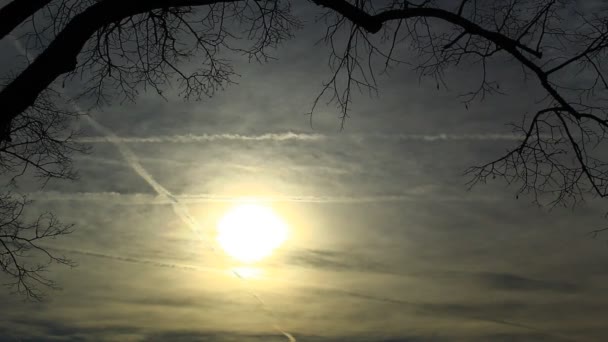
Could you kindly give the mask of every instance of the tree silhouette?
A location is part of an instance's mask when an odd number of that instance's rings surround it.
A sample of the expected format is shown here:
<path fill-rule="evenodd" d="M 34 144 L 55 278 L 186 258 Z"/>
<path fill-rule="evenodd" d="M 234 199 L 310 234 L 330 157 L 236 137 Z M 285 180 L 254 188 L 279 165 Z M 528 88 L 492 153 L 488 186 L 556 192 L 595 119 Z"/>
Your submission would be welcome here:
<path fill-rule="evenodd" d="M 55 287 L 54 282 L 47 278 L 44 273 L 49 263 L 57 263 L 65 265 L 73 265 L 72 261 L 63 257 L 52 254 L 46 246 L 39 244 L 43 241 L 71 233 L 71 226 L 61 224 L 50 212 L 39 216 L 35 221 L 28 223 L 22 222 L 22 216 L 25 207 L 28 202 L 24 199 L 9 193 L 0 195 L 0 269 L 10 279 L 5 285 L 28 298 L 38 300 L 42 298 L 44 294 L 39 287 Z M 32 255 L 38 258 L 32 259 Z"/>
<path fill-rule="evenodd" d="M 306 4 L 322 9 L 322 15 L 316 21 L 326 26 L 325 36 L 330 66 L 329 76 L 316 99 L 312 99 L 312 113 L 320 99 L 327 98 L 338 106 L 344 121 L 348 116 L 354 90 L 377 91 L 376 76 L 409 59 L 413 60 L 421 77 L 431 77 L 443 85 L 446 71 L 464 64 L 478 67 L 479 85 L 461 97 L 465 104 L 502 92 L 488 65 L 492 59 L 508 57 L 520 65 L 524 78 L 539 85 L 546 95 L 536 106 L 535 114 L 512 126 L 522 139 L 502 156 L 468 170 L 471 186 L 497 177 L 518 186 L 517 194 L 531 194 L 537 202 L 571 205 L 589 196 L 608 197 L 608 160 L 603 156 L 608 130 L 608 82 L 606 74 L 608 43 L 608 6 L 599 2 L 593 11 L 581 10 L 575 0 L 497 0 L 425 1 L 311 0 Z M 304 21 L 292 14 L 290 0 L 233 1 L 229 0 L 14 0 L 0 10 L 0 39 L 18 27 L 27 32 L 20 37 L 33 58 L 25 69 L 10 77 L 0 93 L 0 160 L 3 172 L 12 172 L 18 167 L 32 167 L 44 177 L 72 178 L 69 153 L 85 149 L 73 142 L 67 125 L 72 115 L 56 87 L 77 77 L 86 83 L 78 97 L 93 99 L 98 106 L 113 99 L 136 100 L 139 91 L 151 89 L 161 95 L 168 82 L 177 82 L 185 99 L 195 99 L 210 96 L 230 83 L 234 70 L 224 54 L 234 53 L 245 54 L 252 60 L 267 61 L 268 50 L 279 47 Z M 182 65 L 195 58 L 198 64 L 198 70 L 189 71 Z"/>

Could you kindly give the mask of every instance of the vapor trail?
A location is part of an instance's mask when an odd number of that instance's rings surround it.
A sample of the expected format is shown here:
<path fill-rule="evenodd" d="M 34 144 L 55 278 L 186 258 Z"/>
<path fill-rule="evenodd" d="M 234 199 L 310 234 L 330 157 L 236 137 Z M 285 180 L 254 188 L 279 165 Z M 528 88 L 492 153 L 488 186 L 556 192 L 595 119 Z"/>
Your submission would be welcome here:
<path fill-rule="evenodd" d="M 95 129 L 106 136 L 117 148 L 120 153 L 135 172 L 145 181 L 161 196 L 167 199 L 171 205 L 174 212 L 183 222 L 187 224 L 199 239 L 203 240 L 199 232 L 199 226 L 195 219 L 190 214 L 187 207 L 180 203 L 180 201 L 152 177 L 149 173 L 141 164 L 138 160 L 136 155 L 122 142 L 118 140 L 116 135 L 110 130 L 95 120 L 89 115 L 84 116 L 91 125 Z M 261 306 L 272 318 L 277 323 L 278 319 L 270 307 L 269 308 L 256 292 L 248 288 L 249 293 L 261 304 Z M 273 328 L 287 338 L 289 342 L 298 342 L 291 334 L 284 330 L 275 322 Z M 241 281 L 246 281 L 236 270 L 232 271 Z M 214 252 L 216 248 L 209 246 Z"/>
<path fill-rule="evenodd" d="M 437 311 L 431 309 L 424 303 L 367 294 L 353 291 L 345 290 L 341 287 L 333 286 L 331 284 L 296 281 L 292 281 L 278 278 L 270 278 L 266 277 L 268 280 L 328 291 L 332 294 L 336 294 L 370 301 L 387 303 L 392 305 L 416 307 L 420 312 L 433 316 L 437 315 Z M 46 248 L 66 253 L 77 254 L 120 262 L 132 263 L 164 268 L 172 268 L 198 272 L 202 271 L 227 275 L 230 273 L 214 268 L 205 268 L 197 266 L 167 263 L 160 262 L 143 259 L 104 254 L 99 252 L 43 246 Z M 570 337 L 554 332 L 548 332 L 542 329 L 529 325 L 512 321 L 483 316 L 472 315 L 461 315 L 462 318 L 481 322 L 485 322 L 537 332 L 550 337 L 557 337 L 570 341 L 574 341 Z M 286 332 L 281 333 L 290 340 L 288 342 L 297 342 L 295 338 L 290 334 Z M 254 293 L 251 293 L 265 308 L 267 307 L 261 298 Z M 234 270 L 231 273 L 241 279 L 247 280 Z M 273 312 L 266 312 L 274 318 L 277 319 Z M 280 327 L 275 326 L 275 330 L 280 330 Z"/>
<path fill-rule="evenodd" d="M 106 202 L 123 205 L 164 205 L 173 204 L 175 199 L 182 204 L 239 202 L 249 199 L 255 199 L 256 202 L 265 203 L 288 202 L 292 203 L 343 204 L 359 204 L 385 202 L 400 202 L 430 200 L 437 201 L 456 201 L 460 202 L 467 201 L 494 201 L 499 200 L 500 196 L 484 195 L 472 195 L 464 197 L 460 194 L 438 193 L 434 191 L 426 192 L 422 190 L 398 194 L 372 195 L 332 196 L 286 196 L 257 197 L 253 198 L 232 196 L 220 196 L 212 194 L 187 194 L 173 195 L 171 199 L 163 196 L 154 196 L 146 193 L 126 194 L 115 192 L 83 192 L 67 193 L 50 191 L 28 193 L 27 198 L 39 201 L 73 201 Z"/>
<path fill-rule="evenodd" d="M 75 254 L 97 258 L 129 263 L 153 266 L 155 267 L 177 269 L 195 271 L 199 271 L 210 272 L 227 275 L 228 273 L 223 271 L 220 269 L 181 264 L 169 263 L 131 257 L 125 257 L 113 254 L 106 254 L 93 251 L 75 249 L 71 249 L 47 246 L 44 246 L 45 249 L 53 250 L 64 253 Z"/>
<path fill-rule="evenodd" d="M 146 169 L 139 162 L 135 154 L 110 130 L 96 121 L 96 120 L 85 112 L 75 101 L 71 101 L 71 105 L 76 112 L 83 115 L 90 125 L 96 130 L 103 135 L 103 139 L 115 145 L 119 152 L 127 162 L 129 166 L 161 196 L 167 199 L 171 204 L 176 215 L 198 236 L 199 230 L 198 224 L 189 213 L 186 207 L 180 204 L 174 196 L 169 191 L 156 181 Z M 27 51 L 16 37 L 12 36 L 16 49 L 30 61 L 32 58 Z M 65 96 L 66 96 L 62 89 L 58 90 Z"/>
<path fill-rule="evenodd" d="M 140 137 L 122 137 L 114 136 L 110 138 L 103 136 L 98 136 L 81 137 L 76 140 L 85 143 L 112 143 L 116 142 L 129 143 L 190 143 L 220 141 L 275 141 L 298 140 L 311 141 L 320 140 L 324 140 L 328 137 L 320 134 L 315 134 L 287 132 L 281 133 L 268 133 L 257 135 L 248 135 L 224 133 L 220 134 L 184 135 L 171 135 Z"/>
<path fill-rule="evenodd" d="M 115 145 L 119 152 L 132 169 L 160 195 L 169 200 L 176 215 L 194 232 L 196 237 L 205 242 L 200 235 L 199 226 L 195 219 L 191 216 L 187 208 L 178 201 L 170 192 L 154 179 L 150 173 L 144 168 L 138 160 L 137 156 L 122 142 L 118 138 L 111 130 L 97 122 L 94 118 L 83 111 L 74 100 L 72 106 L 76 112 L 83 115 L 92 127 L 105 136 L 104 138 Z M 290 334 L 282 329 L 275 323 L 273 327 L 291 342 L 297 342 L 297 340 Z M 31 59 L 27 52 L 23 47 L 18 39 L 12 37 L 18 51 L 24 55 L 29 60 Z M 272 310 L 260 299 L 258 295 L 251 291 L 255 298 L 259 300 L 262 305 L 268 312 L 272 313 Z M 214 247 L 209 245 L 212 251 L 216 251 Z M 276 323 L 276 318 L 273 313 L 273 317 Z M 238 277 L 243 280 L 240 276 Z"/>
<path fill-rule="evenodd" d="M 171 194 L 168 190 L 155 180 L 149 172 L 142 166 L 137 157 L 126 145 L 118 140 L 114 139 L 116 136 L 113 132 L 98 122 L 89 115 L 85 115 L 85 118 L 91 126 L 99 132 L 105 135 L 110 142 L 115 146 L 128 164 L 144 181 L 150 185 L 157 194 L 166 199 L 171 206 L 175 214 L 197 235 L 200 233 L 198 224 L 194 218 L 191 215 L 186 207 L 178 201 L 176 197 Z"/>
<path fill-rule="evenodd" d="M 115 136 L 110 139 L 104 136 L 91 136 L 78 138 L 77 141 L 84 143 L 114 143 L 118 142 L 125 143 L 150 144 L 165 143 L 181 144 L 220 141 L 284 141 L 289 140 L 313 142 L 333 139 L 348 138 L 357 140 L 366 139 L 374 139 L 394 141 L 417 141 L 428 142 L 451 141 L 518 141 L 523 139 L 523 135 L 512 134 L 490 133 L 457 134 L 447 133 L 428 134 L 388 133 L 344 134 L 329 135 L 314 133 L 306 133 L 284 132 L 282 133 L 269 133 L 257 135 L 248 135 L 224 133 L 217 134 L 187 135 L 170 135 L 139 137 L 123 137 Z"/>
<path fill-rule="evenodd" d="M 332 174 L 343 175 L 356 172 L 348 169 L 329 166 L 315 165 L 283 165 L 282 169 L 298 172 L 321 172 L 325 174 Z M 222 169 L 234 169 L 245 172 L 265 172 L 272 167 L 264 167 L 257 165 L 252 165 L 244 163 L 228 162 L 209 162 L 204 165 L 205 168 Z M 172 167 L 204 167 L 196 161 L 188 161 L 164 158 L 140 157 L 137 159 L 143 163 L 152 163 L 168 165 Z M 87 155 L 75 155 L 72 159 L 86 162 L 110 165 L 118 165 L 123 166 L 125 162 L 121 159 L 117 159 L 91 156 Z"/>
<path fill-rule="evenodd" d="M 198 239 L 204 242 L 199 230 L 199 225 L 189 212 L 188 208 L 184 205 L 164 187 L 154 179 L 150 173 L 142 166 L 137 157 L 124 143 L 120 141 L 112 131 L 98 122 L 91 115 L 85 115 L 86 119 L 92 127 L 105 136 L 118 150 L 130 167 L 160 195 L 166 199 L 171 205 L 174 212 L 184 223 L 188 225 L 195 234 Z M 276 322 L 277 318 L 272 311 L 253 290 L 249 289 L 250 294 L 259 301 L 262 307 Z M 276 323 L 272 327 L 287 338 L 289 342 L 298 342 L 291 334 L 284 330 Z M 238 272 L 233 270 L 233 272 L 241 280 L 246 281 Z M 214 247 L 208 244 L 212 251 L 216 251 Z"/>

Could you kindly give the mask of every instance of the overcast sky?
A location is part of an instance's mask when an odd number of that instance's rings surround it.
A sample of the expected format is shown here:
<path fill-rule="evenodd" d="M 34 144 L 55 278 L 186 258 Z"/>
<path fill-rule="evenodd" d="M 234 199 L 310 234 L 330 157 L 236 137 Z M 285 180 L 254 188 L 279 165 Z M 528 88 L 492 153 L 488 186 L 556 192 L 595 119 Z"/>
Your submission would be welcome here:
<path fill-rule="evenodd" d="M 186 102 L 170 94 L 166 101 L 146 92 L 135 103 L 116 104 L 91 112 L 92 121 L 82 117 L 77 123 L 93 153 L 74 157 L 81 178 L 74 182 L 51 182 L 43 189 L 28 183 L 21 186 L 34 200 L 29 215 L 51 210 L 64 221 L 77 225 L 74 233 L 48 243 L 48 247 L 77 261 L 77 268 L 53 267 L 48 275 L 62 287 L 41 303 L 27 303 L 1 292 L 0 341 L 288 341 L 283 331 L 302 341 L 602 341 L 608 334 L 608 249 L 605 235 L 593 240 L 587 232 L 607 225 L 605 203 L 589 201 L 575 208 L 538 208 L 528 196 L 515 197 L 515 189 L 497 181 L 467 191 L 465 168 L 488 161 L 515 144 L 508 124 L 534 111 L 540 93 L 534 84 L 523 85 L 517 66 L 502 62 L 493 67 L 508 95 L 489 98 L 466 109 L 457 96 L 473 76 L 466 68 L 448 74 L 449 89 L 437 89 L 433 80 L 419 81 L 417 74 L 405 65 L 379 77 L 380 96 L 357 95 L 344 129 L 340 130 L 339 112 L 332 106 L 320 106 L 310 123 L 307 112 L 328 76 L 326 47 L 314 44 L 323 34 L 308 16 L 306 26 L 274 53 L 277 59 L 262 65 L 236 59 L 237 84 L 202 102 Z M 216 221 L 242 196 L 264 197 L 289 226 L 289 239 L 272 256 L 254 265 L 261 272 L 259 277 L 241 279 L 229 270 L 242 266 L 224 253 L 214 240 Z M 0 42 L 1 59 L 6 71 L 19 58 L 13 42 Z M 192 219 L 198 230 L 193 232 L 187 220 Z"/>

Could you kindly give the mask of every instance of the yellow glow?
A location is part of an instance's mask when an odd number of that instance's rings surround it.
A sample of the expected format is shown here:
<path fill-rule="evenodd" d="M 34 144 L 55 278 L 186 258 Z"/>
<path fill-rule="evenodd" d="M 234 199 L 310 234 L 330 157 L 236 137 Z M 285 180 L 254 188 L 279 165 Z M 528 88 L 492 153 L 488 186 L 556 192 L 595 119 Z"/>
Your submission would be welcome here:
<path fill-rule="evenodd" d="M 217 225 L 218 233 L 217 240 L 220 245 L 228 255 L 242 262 L 251 263 L 258 261 L 268 256 L 287 239 L 287 225 L 275 214 L 271 208 L 255 204 L 243 204 L 232 209 L 221 218 Z"/>
<path fill-rule="evenodd" d="M 260 278 L 262 274 L 262 270 L 258 268 L 246 267 L 238 267 L 233 269 L 232 268 L 232 272 L 239 277 L 243 279 L 255 279 Z"/>

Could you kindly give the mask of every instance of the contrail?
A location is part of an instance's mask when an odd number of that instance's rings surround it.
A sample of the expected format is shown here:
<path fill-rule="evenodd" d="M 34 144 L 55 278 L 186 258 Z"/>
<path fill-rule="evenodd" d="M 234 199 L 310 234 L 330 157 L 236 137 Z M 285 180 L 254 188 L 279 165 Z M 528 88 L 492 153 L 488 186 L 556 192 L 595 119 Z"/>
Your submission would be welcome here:
<path fill-rule="evenodd" d="M 187 224 L 199 239 L 203 240 L 199 232 L 199 226 L 195 219 L 191 216 L 187 207 L 180 203 L 176 197 L 172 195 L 169 191 L 156 181 L 139 162 L 135 154 L 123 143 L 115 139 L 114 133 L 107 128 L 96 121 L 90 115 L 84 116 L 96 130 L 108 137 L 117 148 L 127 162 L 140 177 L 144 180 L 161 196 L 167 199 L 172 207 L 176 215 L 181 218 L 183 222 Z M 278 319 L 271 308 L 267 306 L 257 293 L 250 289 L 248 289 L 251 295 L 259 302 L 261 306 L 274 321 L 273 328 L 287 338 L 289 342 L 297 342 L 293 335 L 281 328 L 278 323 Z M 246 283 L 244 278 L 239 274 L 237 270 L 232 270 L 233 274 Z M 215 247 L 211 246 L 212 251 L 215 251 Z"/>
<path fill-rule="evenodd" d="M 399 299 L 365 294 L 357 292 L 349 291 L 337 288 L 326 287 L 326 290 L 335 291 L 341 294 L 371 301 L 377 301 L 395 305 L 402 305 L 415 307 L 420 312 L 434 316 L 442 313 L 432 309 L 426 303 L 407 301 Z M 457 314 L 461 318 L 482 322 L 486 322 L 525 330 L 534 331 L 543 335 L 554 338 L 558 338 L 574 342 L 574 340 L 569 337 L 557 332 L 552 332 L 530 325 L 513 321 L 471 314 Z"/>
<path fill-rule="evenodd" d="M 58 252 L 88 256 L 97 258 L 136 264 L 147 265 L 156 267 L 178 269 L 194 271 L 201 271 L 210 272 L 228 275 L 229 273 L 220 269 L 180 264 L 168 263 L 132 257 L 125 257 L 116 255 L 100 253 L 93 251 L 63 248 L 47 246 L 44 246 L 45 249 L 53 250 Z"/>
<path fill-rule="evenodd" d="M 158 195 L 164 197 L 172 207 L 176 215 L 189 226 L 196 236 L 200 238 L 198 225 L 196 221 L 190 214 L 187 207 L 183 206 L 178 199 L 152 177 L 150 173 L 141 165 L 137 157 L 125 144 L 130 143 L 183 143 L 206 142 L 220 140 L 259 141 L 303 140 L 307 141 L 324 140 L 327 136 L 316 134 L 301 134 L 292 132 L 251 136 L 232 134 L 206 135 L 185 135 L 150 137 L 146 138 L 128 137 L 119 137 L 107 128 L 99 123 L 89 115 L 85 114 L 77 104 L 73 103 L 74 109 L 79 113 L 83 113 L 88 122 L 98 131 L 105 136 L 99 137 L 85 137 L 78 139 L 79 142 L 88 143 L 113 143 L 132 169 L 156 191 Z M 379 134 L 362 137 L 366 137 L 395 140 L 432 141 L 485 140 L 521 140 L 523 136 L 508 134 L 438 134 L 434 135 L 404 134 L 391 135 Z M 70 250 L 63 250 L 68 252 L 121 261 L 152 265 L 159 267 L 184 267 L 175 265 L 126 257 L 111 256 L 93 252 Z M 551 337 L 555 336 L 534 327 L 509 321 L 472 316 L 467 318 L 541 332 Z M 291 334 L 283 330 L 278 324 L 274 324 L 274 328 L 283 335 L 291 342 L 298 342 Z M 276 321 L 278 320 L 272 311 L 257 294 L 250 292 Z M 388 302 L 406 304 L 398 300 L 378 298 L 359 294 L 358 297 L 379 300 Z M 18 40 L 13 37 L 14 42 L 18 51 L 30 59 L 27 52 Z M 233 271 L 236 276 L 243 280 L 245 279 L 237 272 Z"/>
<path fill-rule="evenodd" d="M 257 165 L 249 165 L 245 163 L 235 163 L 231 162 L 215 163 L 205 163 L 204 165 L 195 161 L 187 161 L 163 158 L 137 157 L 141 163 L 149 163 L 162 164 L 174 166 L 197 167 L 229 169 L 235 169 L 247 172 L 263 172 L 275 168 L 269 167 L 265 167 Z M 329 166 L 313 165 L 306 164 L 304 165 L 285 165 L 280 168 L 297 172 L 318 172 L 336 174 L 342 175 L 357 172 L 348 169 Z M 123 166 L 125 162 L 121 159 L 117 159 L 84 155 L 76 155 L 72 159 L 84 162 L 96 163 L 110 165 L 118 165 Z"/>
<path fill-rule="evenodd" d="M 199 226 L 195 219 L 189 213 L 188 208 L 181 204 L 170 192 L 154 179 L 150 173 L 141 165 L 136 156 L 111 130 L 97 122 L 94 118 L 83 111 L 74 100 L 72 106 L 76 112 L 83 115 L 91 126 L 104 136 L 104 139 L 115 145 L 119 152 L 132 169 L 157 192 L 159 196 L 166 198 L 170 203 L 176 215 L 194 232 L 196 237 L 204 243 L 205 242 L 200 235 Z M 279 327 L 277 323 L 272 326 L 291 342 L 297 342 L 293 336 Z M 16 37 L 12 37 L 16 47 L 19 52 L 26 56 L 26 58 L 31 59 L 27 52 Z M 261 304 L 267 311 L 272 313 L 272 310 L 260 299 L 258 295 L 251 291 L 252 295 L 259 300 Z M 232 271 L 241 279 L 243 279 L 236 271 Z M 216 251 L 213 246 L 209 245 L 212 251 Z M 277 322 L 276 318 L 273 313 L 272 317 Z"/>
<path fill-rule="evenodd" d="M 363 139 L 374 139 L 396 141 L 418 141 L 429 142 L 452 141 L 516 141 L 523 140 L 523 136 L 515 134 L 486 133 L 468 134 L 453 134 L 449 133 L 427 134 L 405 134 L 398 133 L 394 134 L 382 133 L 356 134 L 337 134 L 331 135 L 312 133 L 305 133 L 286 132 L 282 133 L 269 133 L 257 135 L 248 135 L 224 133 L 220 134 L 186 135 L 170 135 L 139 137 L 124 137 L 114 136 L 110 138 L 106 136 L 95 136 L 81 137 L 77 139 L 78 142 L 95 144 L 108 143 L 150 144 L 167 143 L 181 144 L 220 141 L 283 141 L 290 140 L 311 142 L 345 138 L 358 140 Z"/>
<path fill-rule="evenodd" d="M 27 194 L 27 198 L 38 201 L 74 201 L 105 202 L 123 205 L 172 205 L 176 202 L 183 204 L 238 202 L 252 200 L 262 203 L 276 203 L 280 202 L 303 203 L 354 204 L 363 203 L 396 202 L 418 201 L 427 199 L 435 201 L 495 201 L 501 198 L 497 196 L 483 195 L 468 196 L 464 197 L 460 194 L 426 194 L 421 191 L 402 194 L 337 196 L 288 196 L 254 197 L 222 196 L 211 194 L 193 194 L 173 195 L 169 197 L 140 193 L 125 194 L 114 192 L 86 192 L 66 193 L 50 191 L 46 192 L 35 192 Z"/>
<path fill-rule="evenodd" d="M 180 204 L 170 192 L 155 180 L 149 172 L 141 165 L 136 156 L 129 148 L 119 141 L 118 137 L 110 130 L 96 121 L 93 117 L 84 112 L 75 101 L 71 101 L 71 105 L 76 112 L 83 115 L 90 125 L 101 134 L 103 134 L 105 139 L 113 143 L 130 167 L 160 195 L 167 199 L 172 206 L 173 210 L 178 217 L 199 237 L 199 226 L 190 214 L 187 208 Z M 31 57 L 16 37 L 12 36 L 16 49 L 30 61 Z M 64 93 L 62 89 L 59 92 Z"/>
<path fill-rule="evenodd" d="M 199 226 L 195 219 L 192 217 L 187 208 L 180 203 L 170 192 L 154 179 L 150 173 L 142 166 L 137 157 L 130 149 L 121 142 L 117 140 L 113 140 L 116 136 L 113 132 L 98 122 L 89 115 L 85 115 L 84 117 L 92 127 L 107 137 L 115 146 L 131 168 L 145 181 L 150 185 L 157 194 L 165 198 L 172 207 L 175 214 L 196 234 L 200 234 Z"/>
<path fill-rule="evenodd" d="M 291 132 L 285 132 L 281 133 L 269 133 L 257 135 L 252 135 L 230 134 L 229 133 L 219 134 L 185 135 L 173 135 L 142 137 L 123 137 L 115 136 L 111 137 L 103 136 L 97 136 L 81 137 L 75 140 L 84 143 L 114 143 L 118 142 L 123 143 L 191 143 L 234 140 L 237 141 L 277 141 L 298 140 L 309 141 L 324 140 L 328 137 L 320 134 L 299 133 Z"/>
<path fill-rule="evenodd" d="M 486 140 L 495 141 L 503 140 L 510 141 L 524 140 L 522 135 L 512 134 L 487 133 L 479 134 L 459 134 L 441 133 L 439 134 L 406 134 L 384 135 L 380 135 L 377 137 L 382 138 L 398 140 L 427 141 L 427 142 L 442 141 L 488 141 Z"/>
<path fill-rule="evenodd" d="M 434 316 L 438 314 L 437 310 L 434 310 L 424 303 L 367 294 L 359 292 L 344 290 L 343 288 L 323 283 L 310 283 L 299 281 L 293 281 L 277 278 L 272 278 L 264 277 L 268 280 L 312 288 L 327 291 L 331 293 L 365 300 L 384 303 L 401 306 L 410 306 L 416 308 L 421 312 Z M 66 253 L 75 254 L 121 262 L 138 264 L 151 266 L 155 267 L 180 269 L 185 271 L 206 272 L 228 275 L 232 274 L 243 280 L 247 280 L 239 274 L 234 272 L 227 272 L 220 269 L 178 264 L 166 263 L 144 259 L 105 254 L 98 252 L 82 250 L 51 247 L 44 246 L 44 248 Z M 558 337 L 569 341 L 573 341 L 570 337 L 554 332 L 549 332 L 530 325 L 507 320 L 475 315 L 459 315 L 463 318 L 471 320 L 492 323 L 537 332 L 550 337 Z M 291 334 L 285 332 L 284 335 L 292 342 L 296 341 Z M 253 293 L 252 296 L 256 298 L 260 303 L 264 303 L 260 297 Z M 278 320 L 273 312 L 267 311 L 269 315 Z M 280 330 L 280 327 L 275 326 L 275 330 Z M 268 307 L 264 304 L 263 307 Z"/>

